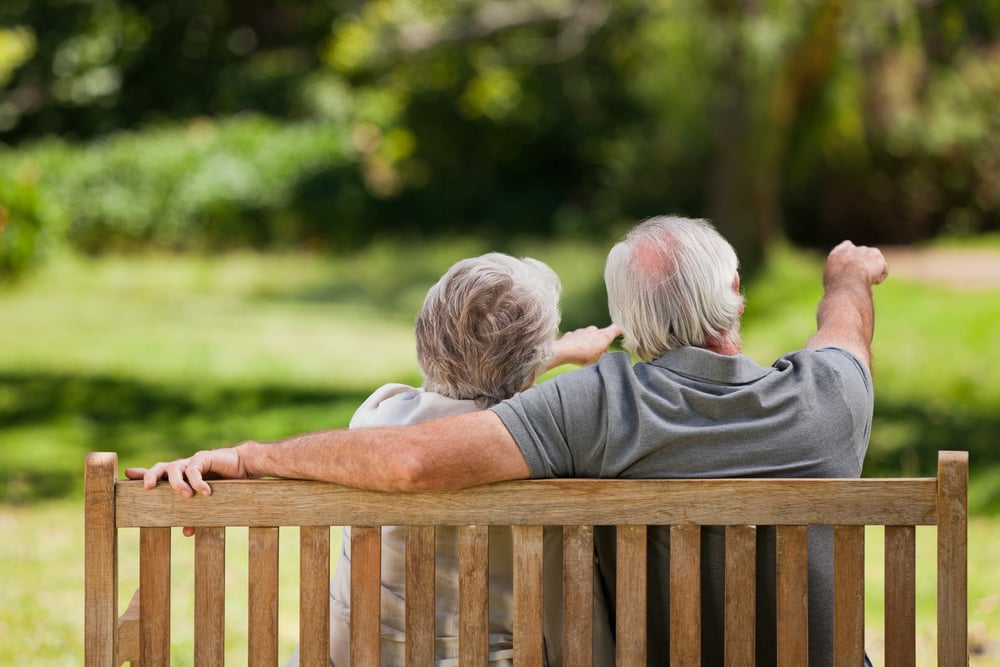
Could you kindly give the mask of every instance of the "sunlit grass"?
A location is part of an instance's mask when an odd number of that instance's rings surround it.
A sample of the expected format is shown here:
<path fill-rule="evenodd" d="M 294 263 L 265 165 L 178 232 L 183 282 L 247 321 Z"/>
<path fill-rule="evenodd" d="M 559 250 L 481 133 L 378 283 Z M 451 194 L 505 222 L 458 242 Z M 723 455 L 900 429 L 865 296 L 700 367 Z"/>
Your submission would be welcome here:
<path fill-rule="evenodd" d="M 5 546 L 0 549 L 0 565 L 4 573 L 4 585 L 0 590 L 0 631 L 5 639 L 0 644 L 0 664 L 81 665 L 83 660 L 83 514 L 79 503 L 67 501 L 23 507 L 0 506 L 0 526 L 5 536 Z M 179 528 L 172 531 L 171 568 L 171 665 L 194 665 L 194 540 L 182 536 Z M 247 568 L 248 529 L 231 527 L 226 533 L 226 663 L 236 665 L 247 664 L 248 573 Z M 279 554 L 279 654 L 284 661 L 298 644 L 298 599 L 299 546 L 297 528 L 280 531 Z M 120 577 L 119 606 L 123 611 L 138 587 L 138 529 L 122 529 L 119 540 Z M 340 529 L 334 528 L 331 533 L 331 552 L 335 558 L 340 548 Z"/>
<path fill-rule="evenodd" d="M 970 664 L 979 667 L 995 667 L 1000 665 L 1000 595 L 995 574 L 1000 571 L 1000 555 L 992 547 L 1000 538 L 1000 523 L 997 519 L 975 518 L 970 519 L 968 561 L 969 583 L 969 635 L 971 659 Z M 937 664 L 937 649 L 936 616 L 937 592 L 936 529 L 932 527 L 918 527 L 916 537 L 916 598 L 917 666 L 931 667 Z M 884 531 L 881 527 L 867 527 L 866 532 L 866 649 L 875 665 L 885 664 L 883 615 L 884 610 Z"/>

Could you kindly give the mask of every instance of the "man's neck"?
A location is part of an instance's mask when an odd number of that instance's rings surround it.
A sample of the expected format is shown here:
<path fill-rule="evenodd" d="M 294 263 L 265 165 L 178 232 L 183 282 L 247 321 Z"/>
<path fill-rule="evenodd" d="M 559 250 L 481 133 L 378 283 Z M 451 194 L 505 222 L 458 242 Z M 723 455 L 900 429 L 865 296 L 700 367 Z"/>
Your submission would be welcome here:
<path fill-rule="evenodd" d="M 741 354 L 741 347 L 739 342 L 728 339 L 723 340 L 713 339 L 709 339 L 705 344 L 704 348 L 710 351 L 721 355 L 730 356 Z"/>

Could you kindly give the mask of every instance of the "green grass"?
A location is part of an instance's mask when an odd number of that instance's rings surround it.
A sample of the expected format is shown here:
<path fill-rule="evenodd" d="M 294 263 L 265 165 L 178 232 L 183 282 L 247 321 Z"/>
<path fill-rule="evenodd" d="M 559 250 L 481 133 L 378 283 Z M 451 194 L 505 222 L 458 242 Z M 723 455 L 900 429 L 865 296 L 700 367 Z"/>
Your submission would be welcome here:
<path fill-rule="evenodd" d="M 0 637 L 0 664 L 17 664 L 27 655 L 44 664 L 79 664 L 82 650 L 82 510 L 79 501 L 83 454 L 92 450 L 118 450 L 121 466 L 141 465 L 248 438 L 269 439 L 307 430 L 345 425 L 354 408 L 373 387 L 390 380 L 418 382 L 411 323 L 426 289 L 455 259 L 491 249 L 476 241 L 435 244 L 378 243 L 358 257 L 236 254 L 212 259 L 153 255 L 93 260 L 55 258 L 24 282 L 0 290 L 0 502 L 0 526 L 7 537 L 0 549 Z M 974 657 L 973 665 L 1000 665 L 1000 616 L 996 577 L 1000 564 L 990 545 L 1000 543 L 1000 373 L 1000 290 L 960 291 L 893 278 L 875 291 L 878 317 L 875 345 L 876 418 L 865 475 L 933 474 L 937 449 L 968 449 L 972 454 L 971 505 L 976 516 L 970 531 L 970 633 L 976 646 L 988 647 L 991 657 Z M 820 258 L 779 247 L 768 270 L 746 283 L 745 350 L 763 364 L 804 343 L 813 330 L 821 267 Z M 516 244 L 504 250 L 549 261 L 563 279 L 565 329 L 607 318 L 601 276 L 605 244 Z M 234 566 L 228 642 L 235 647 L 246 622 L 239 565 Z M 295 612 L 282 612 L 282 650 L 295 645 Z M 191 541 L 176 537 L 175 577 L 186 571 Z M 294 534 L 282 548 L 283 571 L 296 565 Z M 921 597 L 919 613 L 922 637 L 932 625 L 933 611 Z M 921 570 L 934 564 L 921 535 Z M 869 537 L 869 559 L 878 562 L 879 537 Z M 870 650 L 877 656 L 879 629 L 869 628 Z M 185 600 L 174 600 L 175 613 L 189 619 Z M 868 592 L 869 607 L 880 605 L 877 589 Z M 183 629 L 178 632 L 183 652 L 190 653 Z M 135 584 L 124 583 L 122 605 Z M 245 662 L 234 647 L 230 663 Z M 126 538 L 123 555 L 138 548 Z M 230 538 L 235 555 L 241 536 Z"/>
<path fill-rule="evenodd" d="M 969 529 L 969 631 L 971 659 L 970 664 L 977 667 L 1000 666 L 1000 591 L 997 587 L 994 573 L 1000 572 L 1000 555 L 992 547 L 1000 538 L 1000 521 L 980 517 L 971 519 Z M 917 566 L 916 578 L 917 665 L 936 665 L 936 575 L 937 571 L 935 546 L 936 528 L 920 526 L 917 530 L 916 549 Z M 869 527 L 866 531 L 866 649 L 876 666 L 884 663 L 884 631 L 880 623 L 884 610 L 884 569 L 883 528 Z"/>
<path fill-rule="evenodd" d="M 78 503 L 65 501 L 18 507 L 0 505 L 0 526 L 6 537 L 6 546 L 0 550 L 0 563 L 6 580 L 0 596 L 0 632 L 5 638 L 0 644 L 0 664 L 80 665 L 83 658 L 83 574 L 81 550 L 83 542 L 82 510 Z M 194 665 L 193 617 L 193 540 L 183 537 L 177 528 L 172 535 L 172 586 L 171 613 L 172 665 Z M 226 588 L 227 592 L 226 657 L 229 665 L 247 664 L 247 529 L 227 530 Z M 297 645 L 298 573 L 298 532 L 294 529 L 282 530 L 279 547 L 279 655 L 287 658 Z M 120 608 L 124 610 L 138 585 L 138 529 L 121 530 L 119 553 L 122 566 L 119 592 Z M 332 529 L 331 552 L 339 553 L 340 529 Z"/>

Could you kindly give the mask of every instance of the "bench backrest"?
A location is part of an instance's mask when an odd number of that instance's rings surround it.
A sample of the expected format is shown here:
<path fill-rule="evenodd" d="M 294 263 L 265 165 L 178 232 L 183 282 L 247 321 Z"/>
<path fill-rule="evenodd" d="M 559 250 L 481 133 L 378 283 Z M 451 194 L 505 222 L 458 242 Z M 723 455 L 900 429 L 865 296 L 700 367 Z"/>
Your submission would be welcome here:
<path fill-rule="evenodd" d="M 649 525 L 670 526 L 670 664 L 700 665 L 700 530 L 703 525 L 726 525 L 726 570 L 742 576 L 726 576 L 725 663 L 753 664 L 756 593 L 753 583 L 756 526 L 777 526 L 777 633 L 779 665 L 807 665 L 806 526 L 835 526 L 835 591 L 834 628 L 836 664 L 861 666 L 864 649 L 864 530 L 867 525 L 885 526 L 885 633 L 887 666 L 915 664 L 915 526 L 937 525 L 937 640 L 939 665 L 967 665 L 967 452 L 940 452 L 937 478 L 875 479 L 581 480 L 539 480 L 502 483 L 457 491 L 399 495 L 350 489 L 331 484 L 282 480 L 215 481 L 211 497 L 182 498 L 164 484 L 145 492 L 140 482 L 118 480 L 115 453 L 91 453 L 86 459 L 85 632 L 86 665 L 116 666 L 135 657 L 145 666 L 170 664 L 170 528 L 195 526 L 195 648 L 198 664 L 223 664 L 225 601 L 225 527 L 249 526 L 249 654 L 251 664 L 279 665 L 277 635 L 278 527 L 297 526 L 300 531 L 300 664 L 328 665 L 329 645 L 330 526 L 352 525 L 351 665 L 378 665 L 380 620 L 380 525 L 408 525 L 406 587 L 406 653 L 409 666 L 434 664 L 434 525 L 459 525 L 460 663 L 485 666 L 488 641 L 488 525 L 512 525 L 514 544 L 514 644 L 516 665 L 542 665 L 542 525 L 564 525 L 563 655 L 566 665 L 590 665 L 594 525 L 617 525 L 616 665 L 646 665 L 646 532 Z M 137 599 L 121 619 L 118 610 L 118 528 L 140 528 L 140 584 Z"/>

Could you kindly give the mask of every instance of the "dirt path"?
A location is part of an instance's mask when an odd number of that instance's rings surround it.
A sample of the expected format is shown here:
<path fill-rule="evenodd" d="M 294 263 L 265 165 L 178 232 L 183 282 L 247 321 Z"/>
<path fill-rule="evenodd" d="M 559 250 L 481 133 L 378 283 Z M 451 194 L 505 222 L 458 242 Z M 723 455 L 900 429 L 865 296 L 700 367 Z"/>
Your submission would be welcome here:
<path fill-rule="evenodd" d="M 967 289 L 1000 287 L 1000 250 L 996 249 L 945 248 L 917 249 L 906 247 L 890 247 L 882 249 L 890 266 L 890 277 L 894 276 L 916 281 L 937 284 L 944 284 Z"/>

